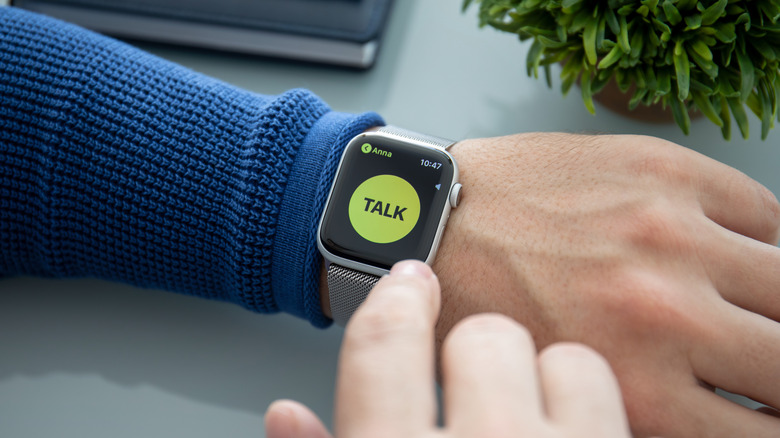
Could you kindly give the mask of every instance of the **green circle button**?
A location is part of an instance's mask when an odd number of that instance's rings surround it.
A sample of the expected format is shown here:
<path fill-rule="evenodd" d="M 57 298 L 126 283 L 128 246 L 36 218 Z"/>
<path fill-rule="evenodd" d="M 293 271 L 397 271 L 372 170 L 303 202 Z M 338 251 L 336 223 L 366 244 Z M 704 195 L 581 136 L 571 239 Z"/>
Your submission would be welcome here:
<path fill-rule="evenodd" d="M 420 203 L 418 195 L 412 185 L 402 178 L 392 175 L 379 175 L 368 179 L 359 185 L 351 197 L 349 204 L 349 218 L 353 228 L 360 236 L 369 241 L 380 244 L 396 242 L 406 236 L 414 227 L 419 219 L 420 211 Z"/>

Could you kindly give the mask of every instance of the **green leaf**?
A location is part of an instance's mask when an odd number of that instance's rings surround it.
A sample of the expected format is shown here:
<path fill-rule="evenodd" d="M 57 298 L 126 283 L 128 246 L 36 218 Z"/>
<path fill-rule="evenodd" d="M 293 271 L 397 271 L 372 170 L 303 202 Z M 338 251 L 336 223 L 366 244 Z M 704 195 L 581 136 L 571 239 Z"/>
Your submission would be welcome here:
<path fill-rule="evenodd" d="M 620 33 L 618 36 L 618 42 L 623 49 L 624 53 L 630 53 L 631 48 L 630 47 L 629 39 L 628 34 L 628 25 L 624 16 L 620 16 L 619 19 L 620 29 Z"/>
<path fill-rule="evenodd" d="M 594 95 L 602 90 L 606 85 L 610 81 L 611 77 L 610 75 L 605 75 L 603 76 L 599 74 L 592 80 L 591 85 L 591 91 Z"/>
<path fill-rule="evenodd" d="M 488 12 L 488 14 L 494 17 L 498 16 L 504 13 L 508 8 L 506 5 L 502 5 L 500 4 L 491 7 Z"/>
<path fill-rule="evenodd" d="M 677 124 L 682 130 L 685 135 L 689 135 L 690 131 L 690 119 L 687 111 L 680 100 L 670 96 L 669 101 L 670 105 L 674 119 Z"/>
<path fill-rule="evenodd" d="M 718 88 L 722 96 L 730 98 L 738 98 L 739 94 L 732 85 L 733 75 L 725 73 L 717 76 L 718 82 Z"/>
<path fill-rule="evenodd" d="M 745 12 L 739 16 L 735 22 L 735 26 L 736 25 L 744 24 L 745 26 L 744 27 L 746 31 L 749 31 L 751 26 L 751 19 L 749 13 Z"/>
<path fill-rule="evenodd" d="M 562 81 L 561 89 L 564 96 L 567 95 L 571 87 L 576 81 L 582 69 L 582 57 L 581 52 L 571 56 L 565 64 L 564 64 L 560 74 Z"/>
<path fill-rule="evenodd" d="M 767 1 L 762 1 L 764 2 L 759 2 L 758 6 L 762 11 L 766 17 L 767 17 L 773 22 L 777 22 L 780 17 L 780 5 L 777 4 L 777 2 Z"/>
<path fill-rule="evenodd" d="M 704 26 L 706 27 L 700 27 L 697 29 L 699 34 L 702 35 L 708 35 L 708 36 L 712 35 L 714 36 L 717 32 L 717 31 L 714 27 L 708 26 Z"/>
<path fill-rule="evenodd" d="M 647 84 L 643 70 L 639 69 L 634 69 L 633 72 L 635 77 L 634 81 L 637 87 L 637 89 L 643 89 L 647 88 Z"/>
<path fill-rule="evenodd" d="M 636 7 L 634 4 L 627 4 L 618 9 L 617 13 L 621 16 L 625 16 L 629 15 L 634 12 L 634 11 Z"/>
<path fill-rule="evenodd" d="M 749 126 L 747 116 L 745 112 L 744 108 L 739 98 L 725 98 L 741 133 L 743 139 L 749 139 Z"/>
<path fill-rule="evenodd" d="M 574 16 L 574 18 L 568 28 L 569 33 L 572 34 L 576 33 L 586 28 L 590 24 L 594 26 L 597 23 L 591 23 L 596 21 L 592 19 L 591 15 L 583 12 L 580 12 Z"/>
<path fill-rule="evenodd" d="M 593 91 L 590 86 L 590 82 L 591 80 L 589 71 L 582 71 L 582 77 L 580 80 L 580 87 L 582 90 L 582 101 L 585 105 L 585 108 L 587 108 L 589 113 L 596 114 L 596 109 L 593 105 Z"/>
<path fill-rule="evenodd" d="M 687 98 L 689 93 L 690 79 L 690 65 L 687 54 L 683 48 L 683 42 L 678 40 L 675 45 L 674 54 L 674 64 L 678 90 L 678 97 L 680 101 L 685 101 Z"/>
<path fill-rule="evenodd" d="M 616 35 L 620 33 L 620 26 L 616 15 L 613 9 L 608 7 L 605 12 L 606 22 L 612 32 Z"/>
<path fill-rule="evenodd" d="M 642 0 L 641 2 L 643 6 L 646 6 L 649 10 L 651 12 L 655 15 L 657 15 L 657 8 L 659 0 Z"/>
<path fill-rule="evenodd" d="M 638 59 L 642 53 L 642 51 L 644 44 L 644 33 L 640 32 L 634 32 L 631 37 L 630 46 L 631 47 L 630 56 Z"/>
<path fill-rule="evenodd" d="M 728 0 L 718 0 L 718 1 L 705 9 L 702 14 L 702 24 L 706 26 L 713 24 L 723 14 L 728 3 Z"/>
<path fill-rule="evenodd" d="M 770 93 L 764 81 L 759 84 L 759 92 L 761 103 L 762 112 L 761 116 L 762 126 L 762 140 L 765 140 L 768 135 L 769 130 L 774 127 L 774 115 L 773 111 L 776 110 L 776 105 L 773 105 L 774 101 L 774 93 Z"/>
<path fill-rule="evenodd" d="M 750 39 L 749 42 L 753 48 L 757 50 L 763 58 L 770 62 L 776 60 L 778 51 L 780 51 L 780 46 L 777 50 L 771 45 L 767 43 L 764 39 Z"/>
<path fill-rule="evenodd" d="M 561 0 L 561 5 L 563 9 L 571 10 L 573 7 L 582 2 L 582 0 Z"/>
<path fill-rule="evenodd" d="M 711 78 L 715 78 L 718 74 L 719 69 L 717 65 L 711 60 L 707 60 L 703 58 L 697 53 L 694 51 L 689 49 L 688 53 L 690 57 L 699 68 L 707 75 Z"/>
<path fill-rule="evenodd" d="M 629 89 L 632 83 L 625 73 L 625 71 L 620 69 L 614 70 L 616 83 L 620 91 L 624 93 Z"/>
<path fill-rule="evenodd" d="M 518 27 L 518 30 L 536 36 L 542 35 L 548 38 L 553 38 L 557 37 L 557 32 L 551 29 L 548 29 L 537 27 L 523 25 L 523 26 Z"/>
<path fill-rule="evenodd" d="M 701 27 L 702 17 L 700 14 L 690 15 L 685 17 L 686 26 L 685 31 L 696 30 Z"/>
<path fill-rule="evenodd" d="M 729 43 L 737 39 L 736 25 L 733 23 L 723 23 L 716 27 L 715 37 L 721 42 L 725 43 Z"/>
<path fill-rule="evenodd" d="M 588 63 L 595 66 L 597 62 L 596 41 L 596 35 L 598 24 L 598 20 L 591 20 L 586 23 L 583 35 L 583 48 L 584 48 Z"/>
<path fill-rule="evenodd" d="M 596 36 L 596 44 L 597 52 L 604 49 L 606 20 L 603 16 L 598 20 L 598 24 Z"/>
<path fill-rule="evenodd" d="M 725 99 L 721 99 L 721 110 L 720 114 L 723 122 L 723 125 L 721 129 L 722 135 L 725 140 L 731 140 L 731 121 L 730 112 L 727 104 Z"/>
<path fill-rule="evenodd" d="M 706 95 L 711 95 L 716 94 L 714 90 L 710 85 L 706 84 L 694 79 L 691 79 L 691 91 L 697 91 L 702 92 Z"/>
<path fill-rule="evenodd" d="M 775 98 L 775 102 L 776 102 L 780 101 L 780 87 L 776 87 L 775 92 L 776 93 Z M 777 119 L 779 123 L 780 121 L 780 109 L 779 111 L 776 105 L 774 110 L 777 114 Z"/>
<path fill-rule="evenodd" d="M 699 1 L 695 0 L 677 0 L 677 7 L 679 10 L 687 12 L 696 9 L 701 4 Z"/>
<path fill-rule="evenodd" d="M 547 37 L 543 35 L 538 35 L 536 39 L 544 48 L 555 49 L 559 49 L 567 46 L 570 43 L 558 41 Z"/>
<path fill-rule="evenodd" d="M 705 44 L 701 39 L 693 40 L 689 47 L 696 53 L 704 59 L 708 61 L 712 61 L 713 57 L 710 49 L 707 44 Z"/>
<path fill-rule="evenodd" d="M 758 93 L 751 93 L 749 97 L 746 99 L 745 104 L 757 117 L 762 118 L 762 108 L 760 100 Z"/>
<path fill-rule="evenodd" d="M 773 115 L 777 114 L 780 118 L 780 108 L 778 108 L 778 98 L 780 98 L 780 88 L 775 88 L 774 83 L 776 83 L 776 79 L 768 79 L 768 78 L 764 80 L 764 84 L 766 88 L 766 92 L 770 100 Z"/>
<path fill-rule="evenodd" d="M 652 67 L 648 66 L 645 69 L 645 74 L 647 85 L 648 90 L 653 91 L 658 89 L 658 82 L 657 77 L 655 71 Z"/>
<path fill-rule="evenodd" d="M 693 91 L 692 95 L 694 103 L 699 110 L 711 121 L 716 125 L 720 127 L 723 127 L 723 122 L 714 106 L 713 105 L 708 95 L 702 92 L 698 91 Z"/>
<path fill-rule="evenodd" d="M 623 56 L 623 51 L 620 45 L 615 45 L 610 51 L 599 63 L 597 69 L 605 69 L 611 66 Z"/>
<path fill-rule="evenodd" d="M 629 110 L 633 110 L 637 107 L 639 103 L 643 101 L 647 94 L 647 90 L 643 90 L 637 90 L 637 91 L 631 98 L 628 105 Z"/>
<path fill-rule="evenodd" d="M 524 8 L 530 9 L 535 8 L 539 6 L 545 2 L 544 0 L 525 0 L 523 4 Z"/>
<path fill-rule="evenodd" d="M 725 46 L 721 51 L 720 55 L 722 63 L 724 67 L 729 67 L 733 58 L 733 54 L 736 47 L 736 43 L 730 43 Z"/>
<path fill-rule="evenodd" d="M 665 0 L 662 5 L 665 14 L 668 22 L 672 25 L 676 25 L 682 21 L 682 17 L 680 13 L 671 0 Z"/>
<path fill-rule="evenodd" d="M 563 96 L 567 96 L 571 88 L 576 81 L 576 77 L 565 77 L 567 78 L 562 78 L 561 89 L 562 94 Z"/>
<path fill-rule="evenodd" d="M 538 77 L 538 66 L 544 50 L 542 43 L 536 38 L 531 45 L 527 54 L 526 63 L 527 76 L 531 77 Z"/>
<path fill-rule="evenodd" d="M 581 85 L 582 98 L 586 108 L 591 114 L 595 114 L 595 108 L 593 102 L 592 96 L 591 81 L 590 72 L 587 71 L 583 71 L 581 79 Z"/>
<path fill-rule="evenodd" d="M 568 39 L 568 34 L 565 27 L 561 26 L 556 26 L 556 33 L 559 41 L 566 42 Z"/>
<path fill-rule="evenodd" d="M 749 56 L 744 49 L 744 40 L 741 40 L 740 49 L 736 50 L 737 59 L 740 68 L 741 78 L 740 92 L 741 100 L 744 103 L 748 96 L 752 91 L 755 85 L 755 76 L 753 64 Z"/>
<path fill-rule="evenodd" d="M 656 18 L 652 18 L 652 23 L 656 28 L 658 30 L 664 34 L 671 34 L 671 29 L 668 25 L 661 21 Z"/>
<path fill-rule="evenodd" d="M 549 89 L 553 87 L 552 74 L 551 69 L 549 64 L 545 64 L 543 68 L 544 70 L 546 83 Z"/>
<path fill-rule="evenodd" d="M 668 69 L 663 69 L 657 73 L 658 83 L 658 93 L 662 95 L 670 94 L 671 90 L 671 75 Z"/>
<path fill-rule="evenodd" d="M 745 10 L 745 9 L 735 3 L 733 3 L 728 6 L 727 5 L 726 11 L 727 15 L 738 15 L 746 11 Z"/>

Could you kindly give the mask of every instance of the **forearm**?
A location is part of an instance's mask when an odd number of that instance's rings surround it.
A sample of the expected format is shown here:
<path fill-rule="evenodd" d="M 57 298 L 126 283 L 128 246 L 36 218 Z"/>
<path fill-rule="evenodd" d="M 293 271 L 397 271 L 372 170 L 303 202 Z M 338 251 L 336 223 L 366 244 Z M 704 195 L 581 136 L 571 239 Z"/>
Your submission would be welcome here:
<path fill-rule="evenodd" d="M 340 151 L 352 134 L 382 122 L 374 115 L 355 116 L 333 112 L 313 94 L 299 89 L 277 97 L 259 96 L 203 76 L 107 38 L 34 14 L 6 8 L 0 11 L 1 96 L 0 123 L 0 275 L 34 275 L 54 277 L 90 276 L 228 301 L 259 312 L 287 311 L 324 326 L 317 293 L 319 261 L 313 234 Z"/>

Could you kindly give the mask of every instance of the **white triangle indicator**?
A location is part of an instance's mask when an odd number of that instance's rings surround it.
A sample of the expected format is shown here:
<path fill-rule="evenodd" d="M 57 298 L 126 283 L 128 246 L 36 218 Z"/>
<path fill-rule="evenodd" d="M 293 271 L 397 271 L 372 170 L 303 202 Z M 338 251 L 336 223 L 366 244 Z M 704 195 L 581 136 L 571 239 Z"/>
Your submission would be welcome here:
<path fill-rule="evenodd" d="M 436 186 L 435 184 L 436 189 L 439 190 L 440 190 L 441 186 L 441 184 L 437 184 Z"/>

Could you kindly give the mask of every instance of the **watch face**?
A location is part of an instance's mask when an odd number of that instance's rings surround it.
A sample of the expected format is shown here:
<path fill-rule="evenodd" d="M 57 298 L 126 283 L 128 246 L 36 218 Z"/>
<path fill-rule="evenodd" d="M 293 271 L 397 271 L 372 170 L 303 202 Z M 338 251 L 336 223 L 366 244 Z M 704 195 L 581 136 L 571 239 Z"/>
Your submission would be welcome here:
<path fill-rule="evenodd" d="M 432 248 L 443 213 L 448 205 L 449 190 L 456 175 L 456 167 L 449 154 L 436 148 L 419 146 L 377 135 L 359 136 L 350 143 L 345 151 L 321 225 L 319 238 L 321 246 L 335 256 L 386 269 L 399 260 L 410 259 L 426 260 Z"/>

